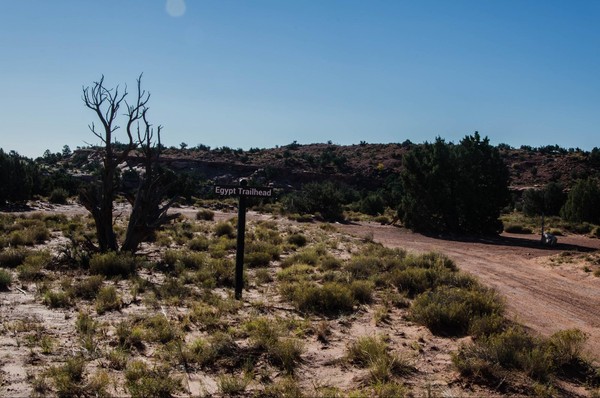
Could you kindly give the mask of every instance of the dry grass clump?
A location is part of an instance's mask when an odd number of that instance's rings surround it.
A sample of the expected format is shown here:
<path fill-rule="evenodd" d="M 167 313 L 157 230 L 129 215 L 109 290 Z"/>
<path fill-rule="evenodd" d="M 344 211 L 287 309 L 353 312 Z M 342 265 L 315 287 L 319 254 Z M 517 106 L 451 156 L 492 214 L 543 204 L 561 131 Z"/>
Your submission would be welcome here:
<path fill-rule="evenodd" d="M 287 242 L 298 247 L 303 247 L 307 244 L 307 240 L 306 236 L 300 233 L 293 233 L 287 237 Z"/>
<path fill-rule="evenodd" d="M 179 392 L 184 392 L 181 378 L 172 376 L 170 366 L 158 366 L 150 367 L 144 362 L 139 360 L 135 360 L 128 363 L 125 373 L 125 386 L 132 398 L 159 397 L 170 397 Z"/>
<path fill-rule="evenodd" d="M 14 268 L 22 264 L 27 256 L 29 252 L 28 250 L 21 248 L 9 248 L 0 252 L 0 267 L 9 268 Z"/>
<path fill-rule="evenodd" d="M 187 245 L 190 250 L 197 251 L 206 251 L 209 249 L 210 243 L 209 239 L 203 236 L 196 236 L 187 243 Z"/>
<path fill-rule="evenodd" d="M 131 253 L 124 253 L 109 252 L 105 253 L 99 253 L 92 256 L 89 265 L 91 274 L 103 275 L 108 277 L 119 276 L 126 278 L 135 272 L 137 264 L 136 258 Z"/>
<path fill-rule="evenodd" d="M 20 281 L 35 281 L 42 280 L 44 277 L 43 269 L 47 268 L 53 260 L 52 255 L 46 251 L 31 251 L 17 268 Z"/>
<path fill-rule="evenodd" d="M 271 261 L 274 261 L 279 259 L 281 252 L 281 247 L 278 245 L 262 241 L 252 241 L 245 245 L 244 256 L 244 264 L 249 267 L 254 268 L 261 267 L 265 267 L 269 265 Z"/>
<path fill-rule="evenodd" d="M 258 352 L 264 353 L 268 361 L 282 370 L 291 375 L 300 362 L 302 353 L 304 349 L 301 341 L 295 338 L 284 336 L 284 329 L 281 324 L 276 320 L 261 317 L 244 323 L 244 329 L 246 332 L 252 348 Z"/>
<path fill-rule="evenodd" d="M 104 280 L 104 276 L 100 275 L 93 275 L 79 281 L 71 286 L 70 293 L 72 296 L 86 300 L 94 300 L 98 294 L 103 284 Z"/>
<path fill-rule="evenodd" d="M 503 315 L 504 304 L 500 297 L 493 291 L 485 288 L 470 289 L 458 288 L 450 286 L 444 286 L 418 296 L 411 307 L 411 316 L 413 320 L 428 327 L 435 334 L 449 336 L 462 336 L 468 333 L 471 325 L 475 320 L 491 316 Z"/>
<path fill-rule="evenodd" d="M 196 216 L 196 220 L 207 221 L 213 221 L 214 219 L 214 212 L 208 209 L 201 209 L 197 211 Z"/>
<path fill-rule="evenodd" d="M 373 384 L 391 382 L 395 376 L 408 374 L 414 371 L 414 367 L 405 360 L 391 353 L 387 341 L 382 337 L 363 336 L 358 339 L 347 347 L 346 357 L 348 361 L 359 367 L 368 368 L 370 381 Z"/>
<path fill-rule="evenodd" d="M 352 291 L 348 285 L 336 282 L 329 282 L 319 285 L 313 283 L 305 282 L 304 283 L 284 284 L 280 286 L 280 291 L 283 296 L 292 302 L 299 311 L 307 313 L 327 315 L 337 315 L 352 312 L 354 308 L 355 300 Z"/>
<path fill-rule="evenodd" d="M 43 295 L 42 302 L 50 308 L 66 308 L 71 306 L 72 302 L 70 297 L 68 293 L 61 291 L 47 290 Z"/>
<path fill-rule="evenodd" d="M 7 290 L 10 285 L 11 285 L 12 281 L 12 275 L 7 271 L 3 269 L 0 269 L 0 291 Z"/>
<path fill-rule="evenodd" d="M 61 366 L 52 367 L 48 370 L 47 375 L 52 381 L 56 393 L 58 397 L 82 397 L 87 396 L 106 397 L 110 396 L 107 391 L 110 383 L 110 379 L 106 373 L 101 371 L 90 377 L 86 377 L 85 370 L 86 363 L 84 357 L 78 356 L 67 359 L 65 363 Z"/>
<path fill-rule="evenodd" d="M 218 237 L 225 236 L 229 238 L 231 238 L 235 237 L 235 233 L 234 226 L 229 222 L 223 221 L 225 222 L 220 222 L 215 225 L 214 228 L 214 234 Z"/>
<path fill-rule="evenodd" d="M 114 286 L 105 286 L 101 287 L 97 294 L 95 301 L 95 308 L 97 313 L 101 315 L 102 314 L 109 311 L 119 310 L 123 304 L 119 294 Z"/>
<path fill-rule="evenodd" d="M 505 225 L 504 226 L 504 231 L 506 232 L 520 234 L 532 234 L 534 230 L 530 227 L 524 226 L 520 224 L 507 224 Z"/>
<path fill-rule="evenodd" d="M 586 337 L 580 330 L 574 329 L 560 331 L 548 338 L 533 337 L 518 326 L 513 326 L 501 332 L 483 337 L 470 344 L 463 345 L 458 352 L 453 354 L 453 363 L 462 375 L 482 381 L 492 381 L 502 377 L 506 377 L 505 372 L 512 370 L 522 371 L 534 380 L 546 383 L 558 376 L 564 374 L 579 374 L 579 377 L 586 378 L 591 386 L 600 386 L 600 376 L 594 374 L 594 368 L 581 358 L 581 354 Z"/>

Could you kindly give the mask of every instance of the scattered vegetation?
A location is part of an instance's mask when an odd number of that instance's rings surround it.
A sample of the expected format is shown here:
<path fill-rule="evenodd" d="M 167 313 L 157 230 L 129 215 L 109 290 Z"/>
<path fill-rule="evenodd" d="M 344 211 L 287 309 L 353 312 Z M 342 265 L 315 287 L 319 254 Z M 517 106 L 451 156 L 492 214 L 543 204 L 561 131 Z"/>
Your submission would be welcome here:
<path fill-rule="evenodd" d="M 70 246 L 53 252 L 11 245 L 0 250 L 0 290 L 16 285 L 35 292 L 37 302 L 66 313 L 59 318 L 76 332 L 75 341 L 66 342 L 42 327 L 40 322 L 7 323 L 2 325 L 31 350 L 32 361 L 50 357 L 55 366 L 40 362 L 45 371 L 31 377 L 34 395 L 83 396 L 99 396 L 130 395 L 135 397 L 185 395 L 189 393 L 185 375 L 201 370 L 212 382 L 211 394 L 267 396 L 411 396 L 414 382 L 406 383 L 406 379 L 416 377 L 425 340 L 402 340 L 392 327 L 399 318 L 427 327 L 436 336 L 471 337 L 453 356 L 453 364 L 467 383 L 478 383 L 488 389 L 502 383 L 524 383 L 533 391 L 538 384 L 540 394 L 548 394 L 557 379 L 586 380 L 589 386 L 598 386 L 597 370 L 581 357 L 586 336 L 576 330 L 563 331 L 547 339 L 536 337 L 504 319 L 504 303 L 494 292 L 481 286 L 474 278 L 460 272 L 454 262 L 440 253 L 410 254 L 400 249 L 388 249 L 368 239 L 344 237 L 333 224 L 305 225 L 301 227 L 288 221 L 250 221 L 247 230 L 244 302 L 233 299 L 235 240 L 234 220 L 219 222 L 200 215 L 163 227 L 142 257 L 123 252 L 91 253 L 84 250 L 87 239 L 93 240 L 93 224 L 89 218 L 64 218 L 39 215 L 26 220 L 13 216 L 0 216 L 0 240 L 32 228 L 72 237 Z M 347 346 L 344 358 L 333 359 L 328 366 L 354 369 L 364 376 L 349 389 L 319 384 L 307 391 L 298 368 L 311 367 L 315 343 L 324 348 L 337 345 L 357 319 L 367 320 L 378 334 L 359 337 Z M 533 229 L 535 218 L 511 214 L 502 216 L 518 225 Z M 556 218 L 546 218 L 551 228 L 570 230 Z M 373 196 L 362 204 L 377 209 L 379 201 Z M 79 356 L 69 357 L 65 349 L 75 344 Z M 124 233 L 123 225 L 115 224 L 115 232 Z M 588 272 L 598 271 L 591 259 Z"/>

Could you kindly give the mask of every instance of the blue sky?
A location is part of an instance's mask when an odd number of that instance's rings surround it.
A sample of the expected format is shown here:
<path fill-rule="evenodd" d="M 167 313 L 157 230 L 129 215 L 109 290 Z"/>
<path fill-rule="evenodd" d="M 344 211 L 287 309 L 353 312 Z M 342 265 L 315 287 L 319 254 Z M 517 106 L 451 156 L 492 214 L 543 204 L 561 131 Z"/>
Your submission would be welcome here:
<path fill-rule="evenodd" d="M 338 144 L 403 142 L 406 138 L 414 142 L 432 141 L 437 135 L 454 142 L 476 130 L 496 144 L 577 147 L 588 150 L 600 143 L 600 1 L 504 0 L 377 1 L 329 0 L 209 0 L 0 0 L 0 147 L 33 157 L 41 155 L 46 148 L 56 153 L 66 144 L 73 148 L 99 142 L 86 127 L 95 120 L 93 113 L 82 105 L 81 90 L 104 74 L 107 85 L 134 86 L 136 77 L 143 71 L 143 87 L 152 93 L 149 115 L 152 123 L 164 125 L 163 144 L 179 146 L 180 142 L 239 148 L 272 147 L 296 141 L 306 143 L 333 141 Z"/>

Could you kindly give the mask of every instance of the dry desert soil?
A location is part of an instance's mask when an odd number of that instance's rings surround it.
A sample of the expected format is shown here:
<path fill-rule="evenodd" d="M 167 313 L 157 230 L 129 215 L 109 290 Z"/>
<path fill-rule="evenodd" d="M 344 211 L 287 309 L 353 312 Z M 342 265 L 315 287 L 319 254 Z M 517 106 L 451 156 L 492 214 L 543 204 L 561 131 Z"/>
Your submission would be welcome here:
<path fill-rule="evenodd" d="M 460 269 L 475 276 L 484 284 L 497 290 L 506 301 L 510 318 L 539 334 L 546 336 L 563 329 L 578 328 L 588 335 L 585 355 L 598 366 L 600 362 L 600 278 L 584 270 L 584 264 L 600 250 L 600 240 L 576 235 L 559 237 L 559 244 L 551 248 L 540 247 L 537 236 L 508 234 L 492 239 L 456 239 L 420 235 L 399 227 L 368 222 L 337 224 L 327 232 L 341 242 L 372 240 L 390 248 L 401 248 L 414 253 L 440 252 L 454 260 Z M 378 323 L 373 319 L 377 304 L 346 316 L 331 319 L 312 317 L 312 325 L 325 325 L 330 330 L 327 342 L 320 341 L 313 333 L 305 335 L 302 363 L 294 375 L 307 396 L 324 395 L 327 387 L 334 387 L 340 391 L 349 391 L 361 386 L 366 378 L 367 370 L 341 363 L 348 344 L 361 336 L 387 336 L 391 348 L 414 364 L 415 372 L 405 376 L 403 382 L 415 397 L 518 397 L 531 395 L 531 390 L 476 385 L 462 379 L 451 363 L 451 353 L 470 338 L 444 338 L 432 335 L 425 327 L 414 324 L 407 319 L 405 310 L 393 308 L 388 322 Z M 0 334 L 0 397 L 26 397 L 32 395 L 32 377 L 55 363 L 63 363 L 66 357 L 75 355 L 82 350 L 74 326 L 80 308 L 50 309 L 41 303 L 33 286 L 26 290 L 14 288 L 0 293 L 0 316 L 2 323 Z M 265 315 L 281 317 L 292 317 L 295 311 L 283 302 L 274 289 L 252 286 L 245 291 L 241 312 L 245 311 L 247 316 Z M 44 356 L 27 345 L 13 326 L 23 319 L 35 320 L 60 345 L 60 351 Z M 186 370 L 183 375 L 185 391 L 179 396 L 219 395 L 218 379 L 214 374 Z M 283 218 L 249 212 L 248 221 L 273 220 L 280 224 L 280 229 L 323 232 L 316 223 L 300 224 Z M 133 303 L 120 311 L 103 316 L 102 322 L 113 326 L 121 317 L 150 313 L 142 305 Z M 593 394 L 588 388 L 563 382 L 552 396 L 586 397 Z M 36 212 L 61 212 L 70 216 L 86 213 L 82 208 L 73 205 L 38 208 Z M 181 308 L 159 309 L 165 316 L 180 317 Z M 107 367 L 102 359 L 90 362 L 87 372 Z M 215 212 L 215 222 L 231 218 L 235 213 Z M 190 219 L 194 218 L 197 208 L 176 209 Z M 127 396 L 127 391 L 116 385 L 109 392 L 116 396 Z M 150 361 L 154 352 L 140 354 Z M 245 394 L 252 397 L 253 388 L 251 384 Z M 276 379 L 283 375 L 270 373 L 269 377 Z M 122 374 L 115 376 L 122 385 Z M 107 327 L 108 338 L 113 332 Z"/>

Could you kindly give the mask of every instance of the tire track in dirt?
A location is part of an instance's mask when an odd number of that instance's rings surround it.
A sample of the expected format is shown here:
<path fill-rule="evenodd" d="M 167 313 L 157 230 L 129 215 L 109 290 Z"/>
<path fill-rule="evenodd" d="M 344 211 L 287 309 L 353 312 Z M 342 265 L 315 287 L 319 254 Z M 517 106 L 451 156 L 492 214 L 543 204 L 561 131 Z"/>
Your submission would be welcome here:
<path fill-rule="evenodd" d="M 596 250 L 600 245 L 598 241 L 582 237 L 564 237 L 560 240 L 570 245 L 551 250 L 536 247 L 536 236 L 508 238 L 518 240 L 520 245 L 503 245 L 496 242 L 469 242 L 439 239 L 412 233 L 404 229 L 370 223 L 362 223 L 351 225 L 341 225 L 339 229 L 356 236 L 372 236 L 375 241 L 388 246 L 419 252 L 437 251 L 445 254 L 454 260 L 461 269 L 478 277 L 483 284 L 494 288 L 505 298 L 509 315 L 518 322 L 546 336 L 563 329 L 577 328 L 588 334 L 587 353 L 597 361 L 600 361 L 600 279 L 586 274 L 580 270 L 563 271 L 560 267 L 552 267 L 539 264 L 541 258 L 561 253 L 565 247 L 586 250 Z"/>

